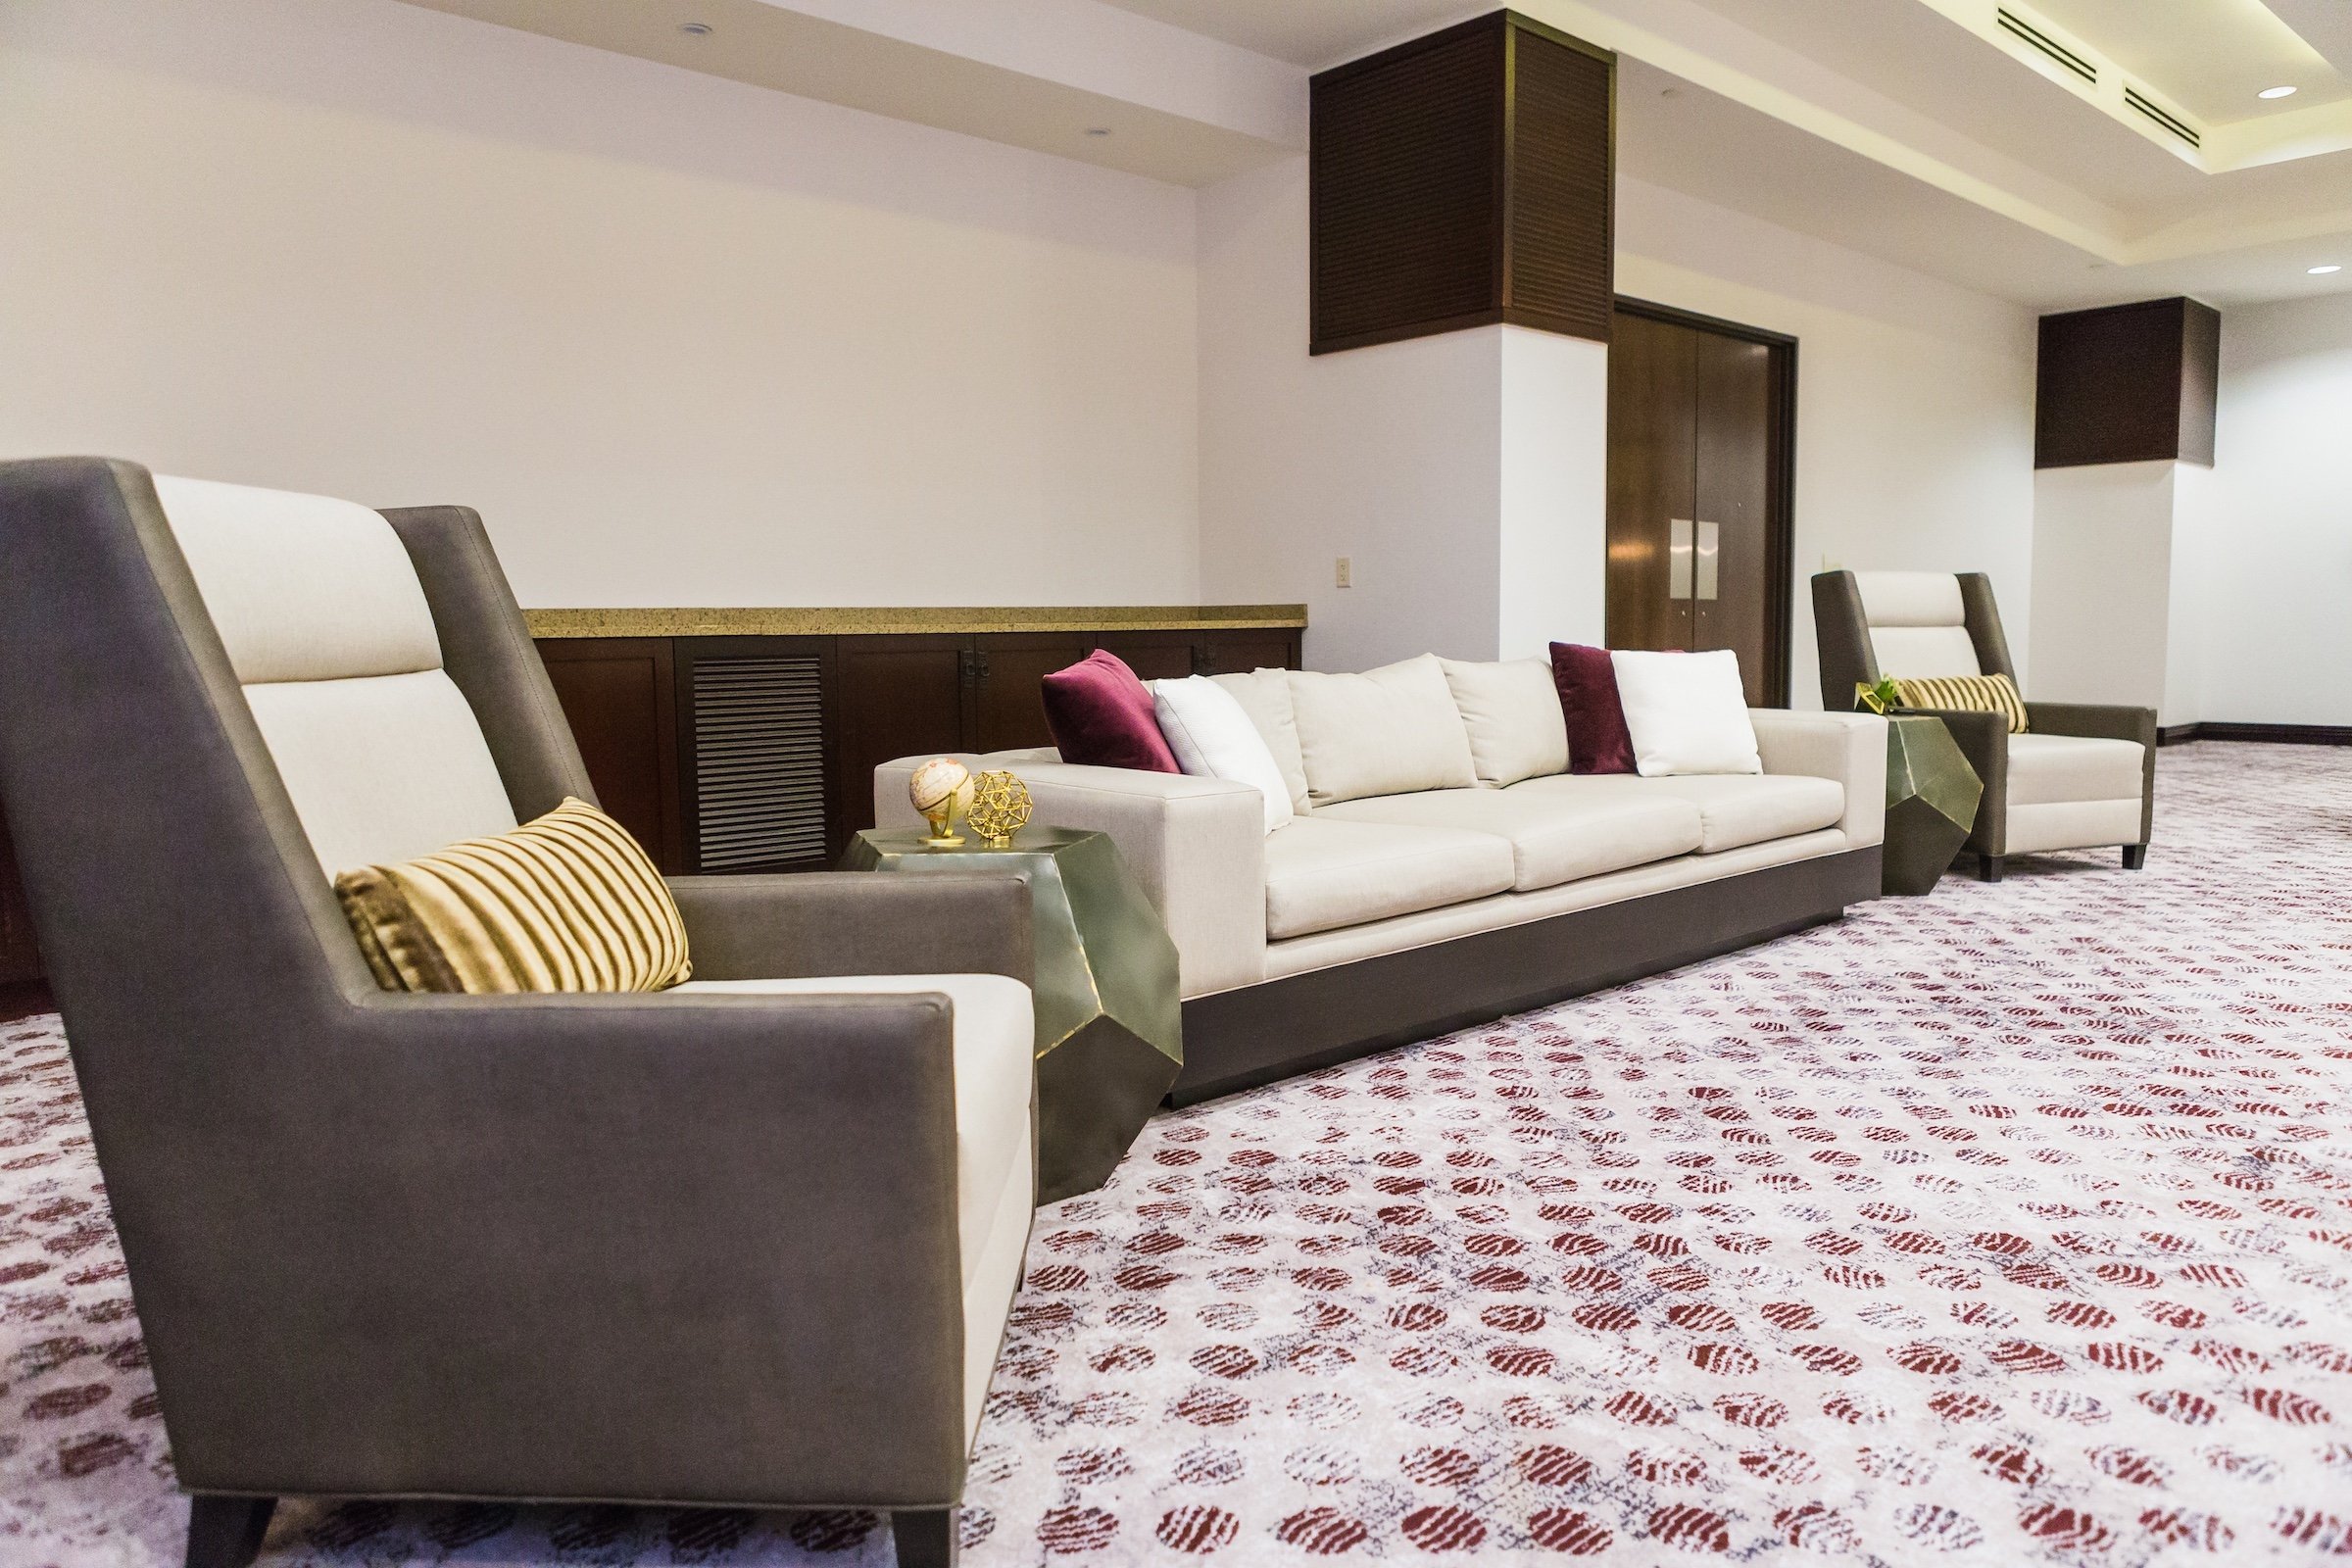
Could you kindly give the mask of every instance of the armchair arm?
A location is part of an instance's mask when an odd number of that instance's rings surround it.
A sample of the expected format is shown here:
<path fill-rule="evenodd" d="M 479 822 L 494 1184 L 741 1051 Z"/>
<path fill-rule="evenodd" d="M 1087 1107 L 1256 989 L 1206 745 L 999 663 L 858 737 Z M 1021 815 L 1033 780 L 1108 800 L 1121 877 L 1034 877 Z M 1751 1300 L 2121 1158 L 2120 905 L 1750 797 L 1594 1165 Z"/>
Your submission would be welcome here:
<path fill-rule="evenodd" d="M 1765 773 L 1821 777 L 1840 784 L 1846 802 L 1839 825 L 1851 847 L 1861 848 L 1884 841 L 1886 745 L 1885 720 L 1875 714 L 1776 710 L 1749 710 Z"/>
<path fill-rule="evenodd" d="M 965 1463 L 955 1054 L 949 1003 L 936 995 L 795 998 L 659 995 L 370 996 L 290 1004 L 276 1015 L 200 1024 L 202 1071 L 173 1074 L 174 1104 L 133 1088 L 99 1117 L 120 1215 L 183 1484 L 193 1490 L 922 1506 L 954 1500 Z"/>
<path fill-rule="evenodd" d="M 2133 741 L 2143 746 L 2142 808 L 2139 843 L 2148 843 L 2152 831 L 2155 757 L 2158 741 L 2158 713 L 2151 708 L 2080 704 L 2029 703 L 2027 707 L 2030 728 L 2042 733 Z"/>
<path fill-rule="evenodd" d="M 2007 716 L 1997 712 L 1977 710 L 1907 709 L 1893 710 L 1904 715 L 1930 716 L 1940 719 L 1983 785 L 1977 819 L 1965 847 L 1979 854 L 1998 857 L 2006 853 L 2006 826 L 2008 741 Z"/>
<path fill-rule="evenodd" d="M 668 883 L 686 923 L 695 978 L 712 980 L 918 973 L 998 973 L 1028 983 L 1032 979 L 1031 904 L 1025 878 L 1014 874 L 906 878 L 852 873 L 815 873 L 789 875 L 678 877 Z"/>
<path fill-rule="evenodd" d="M 1162 915 L 1179 954 L 1182 991 L 1187 998 L 1256 982 L 1264 978 L 1264 803 L 1252 787 L 1219 779 L 1040 760 L 1034 752 L 961 758 L 975 771 L 989 766 L 1013 771 L 1030 787 L 1038 824 L 1103 832 L 1113 840 L 1123 860 Z M 906 759 L 878 765 L 874 780 L 876 819 L 883 826 L 919 826 L 906 789 L 918 759 Z"/>

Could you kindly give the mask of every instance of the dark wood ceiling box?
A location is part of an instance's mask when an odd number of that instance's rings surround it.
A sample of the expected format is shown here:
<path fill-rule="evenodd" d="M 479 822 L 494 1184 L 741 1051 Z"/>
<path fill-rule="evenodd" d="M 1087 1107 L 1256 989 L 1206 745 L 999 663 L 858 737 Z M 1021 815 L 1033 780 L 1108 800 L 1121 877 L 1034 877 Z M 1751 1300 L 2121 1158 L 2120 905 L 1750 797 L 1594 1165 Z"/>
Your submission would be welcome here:
<path fill-rule="evenodd" d="M 1606 341 L 1613 294 L 1614 55 L 1514 13 L 1497 12 L 1320 74 L 1311 82 L 1310 181 L 1311 352 L 1318 354 L 1499 322 Z"/>
<path fill-rule="evenodd" d="M 2210 466 L 2214 462 L 2220 322 L 2216 311 L 2191 299 L 2177 297 L 2041 317 L 2038 341 L 2035 465 L 2037 468 L 2174 460 Z"/>

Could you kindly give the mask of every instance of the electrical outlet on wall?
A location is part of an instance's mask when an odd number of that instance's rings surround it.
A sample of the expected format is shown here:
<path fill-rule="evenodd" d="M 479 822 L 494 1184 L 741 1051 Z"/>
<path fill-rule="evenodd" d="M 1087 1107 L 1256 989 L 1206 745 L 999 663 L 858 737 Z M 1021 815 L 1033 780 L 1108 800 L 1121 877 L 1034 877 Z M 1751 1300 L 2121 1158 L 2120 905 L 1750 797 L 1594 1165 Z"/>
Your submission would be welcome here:
<path fill-rule="evenodd" d="M 1347 557 L 1338 557 L 1335 563 L 1335 586 L 1344 590 L 1351 587 L 1351 559 Z"/>

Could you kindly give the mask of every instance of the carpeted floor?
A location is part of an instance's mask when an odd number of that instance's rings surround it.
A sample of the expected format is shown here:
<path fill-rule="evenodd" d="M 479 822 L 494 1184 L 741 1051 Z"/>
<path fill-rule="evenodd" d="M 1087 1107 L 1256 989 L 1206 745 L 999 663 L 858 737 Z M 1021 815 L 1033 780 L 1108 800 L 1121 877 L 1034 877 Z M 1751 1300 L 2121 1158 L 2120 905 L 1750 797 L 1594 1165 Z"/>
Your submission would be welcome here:
<path fill-rule="evenodd" d="M 1950 877 L 1930 901 L 1878 901 L 1842 923 L 1687 971 L 1154 1121 L 1108 1190 L 1042 1212 L 972 1473 L 968 1563 L 1490 1559 L 2111 1565 L 2317 1562 L 2352 1551 L 2352 751 L 2204 744 L 2161 755 L 2158 842 L 2144 874 L 2117 871 L 2112 854 L 2023 861 L 1999 887 Z M 176 1561 L 181 1518 L 126 1290 L 53 1019 L 0 1026 L 0 1563 L 144 1567 Z M 888 1537 L 872 1518 L 359 1504 L 283 1509 L 268 1564 L 888 1562 Z"/>

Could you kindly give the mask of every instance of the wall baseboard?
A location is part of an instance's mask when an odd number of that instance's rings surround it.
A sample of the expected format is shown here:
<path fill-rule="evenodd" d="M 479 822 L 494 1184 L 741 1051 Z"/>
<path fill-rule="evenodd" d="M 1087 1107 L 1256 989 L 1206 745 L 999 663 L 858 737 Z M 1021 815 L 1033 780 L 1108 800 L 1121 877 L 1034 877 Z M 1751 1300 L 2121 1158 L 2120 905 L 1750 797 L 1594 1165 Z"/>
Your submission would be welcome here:
<path fill-rule="evenodd" d="M 2352 726 L 2247 723 L 2204 721 L 2160 729 L 2159 746 L 2173 746 L 2194 741 L 2218 741 L 2306 745 L 2352 746 Z"/>

